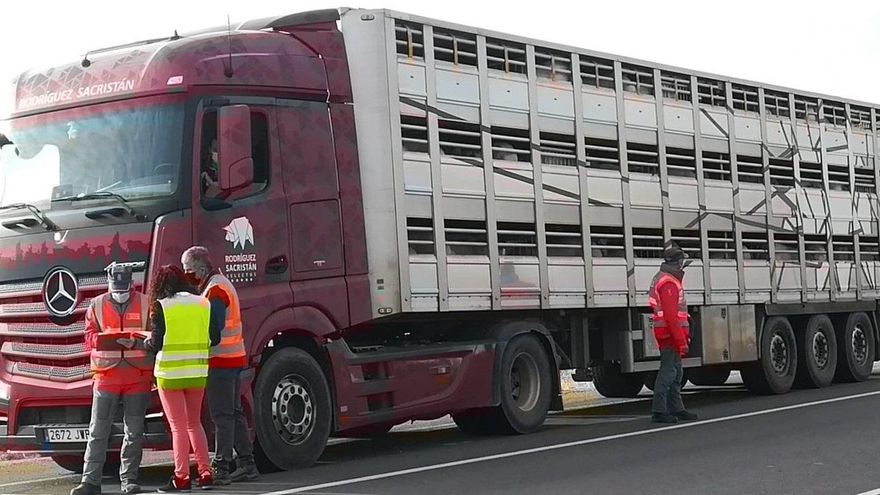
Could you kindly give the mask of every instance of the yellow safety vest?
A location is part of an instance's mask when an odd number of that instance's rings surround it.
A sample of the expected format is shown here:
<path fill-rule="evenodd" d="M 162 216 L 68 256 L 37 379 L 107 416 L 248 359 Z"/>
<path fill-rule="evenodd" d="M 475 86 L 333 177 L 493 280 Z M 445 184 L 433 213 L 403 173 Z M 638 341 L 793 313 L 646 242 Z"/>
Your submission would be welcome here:
<path fill-rule="evenodd" d="M 209 326 L 210 316 L 210 304 L 206 298 L 184 292 L 180 292 L 169 298 L 159 300 L 164 315 L 165 331 L 163 346 L 156 357 L 155 373 L 158 387 L 163 389 L 205 388 L 208 372 L 208 358 L 210 346 Z"/>

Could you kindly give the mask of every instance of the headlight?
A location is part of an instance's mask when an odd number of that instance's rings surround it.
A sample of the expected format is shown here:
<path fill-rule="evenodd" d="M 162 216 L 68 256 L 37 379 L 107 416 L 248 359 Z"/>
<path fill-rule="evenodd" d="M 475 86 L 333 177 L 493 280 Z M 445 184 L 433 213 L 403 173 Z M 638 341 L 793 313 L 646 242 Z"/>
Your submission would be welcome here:
<path fill-rule="evenodd" d="M 0 381 L 0 400 L 7 401 L 10 399 L 10 385 L 4 382 Z"/>

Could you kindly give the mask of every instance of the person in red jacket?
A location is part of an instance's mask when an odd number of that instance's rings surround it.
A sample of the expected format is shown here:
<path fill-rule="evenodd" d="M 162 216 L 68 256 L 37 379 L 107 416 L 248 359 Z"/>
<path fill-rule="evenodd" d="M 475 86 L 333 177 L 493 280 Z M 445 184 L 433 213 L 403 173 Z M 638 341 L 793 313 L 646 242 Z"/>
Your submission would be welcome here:
<path fill-rule="evenodd" d="M 660 423 L 676 423 L 680 420 L 696 420 L 697 415 L 686 410 L 681 397 L 681 382 L 683 375 L 681 359 L 688 354 L 690 341 L 687 306 L 682 282 L 687 255 L 677 244 L 673 243 L 664 251 L 664 262 L 652 283 L 649 298 L 649 304 L 652 309 L 653 332 L 660 351 L 660 366 L 655 383 L 652 410 L 652 421 Z"/>
<path fill-rule="evenodd" d="M 101 478 L 116 411 L 122 410 L 124 433 L 121 451 L 121 464 L 119 473 L 122 493 L 128 495 L 140 492 L 138 477 L 142 454 L 145 415 L 152 384 L 153 357 L 144 348 L 143 340 L 146 336 L 147 302 L 144 293 L 134 290 L 131 264 L 114 263 L 107 267 L 108 291 L 92 300 L 86 314 L 85 343 L 90 355 L 90 366 L 94 374 L 93 397 L 88 441 L 84 458 L 83 476 L 80 484 L 71 491 L 71 495 L 93 495 L 101 493 Z"/>

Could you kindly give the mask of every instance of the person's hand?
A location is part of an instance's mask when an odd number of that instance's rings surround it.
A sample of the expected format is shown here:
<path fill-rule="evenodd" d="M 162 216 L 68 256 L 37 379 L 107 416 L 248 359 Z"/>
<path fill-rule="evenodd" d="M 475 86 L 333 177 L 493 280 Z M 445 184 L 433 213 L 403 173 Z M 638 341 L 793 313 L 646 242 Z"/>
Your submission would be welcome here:
<path fill-rule="evenodd" d="M 116 340 L 117 343 L 127 349 L 131 349 L 134 347 L 135 343 L 135 339 L 131 338 L 120 338 Z"/>

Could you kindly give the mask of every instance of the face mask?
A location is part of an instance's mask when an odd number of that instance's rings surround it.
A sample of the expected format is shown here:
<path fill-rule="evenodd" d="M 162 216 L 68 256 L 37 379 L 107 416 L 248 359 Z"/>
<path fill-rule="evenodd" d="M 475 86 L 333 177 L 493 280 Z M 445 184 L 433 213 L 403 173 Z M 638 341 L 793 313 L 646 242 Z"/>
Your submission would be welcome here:
<path fill-rule="evenodd" d="M 199 287 L 201 281 L 198 277 L 195 272 L 187 272 L 186 274 L 185 272 L 186 280 L 190 285 L 191 285 L 195 287 Z"/>
<path fill-rule="evenodd" d="M 112 299 L 117 303 L 122 304 L 126 303 L 130 298 L 130 292 L 112 292 L 111 295 Z"/>

